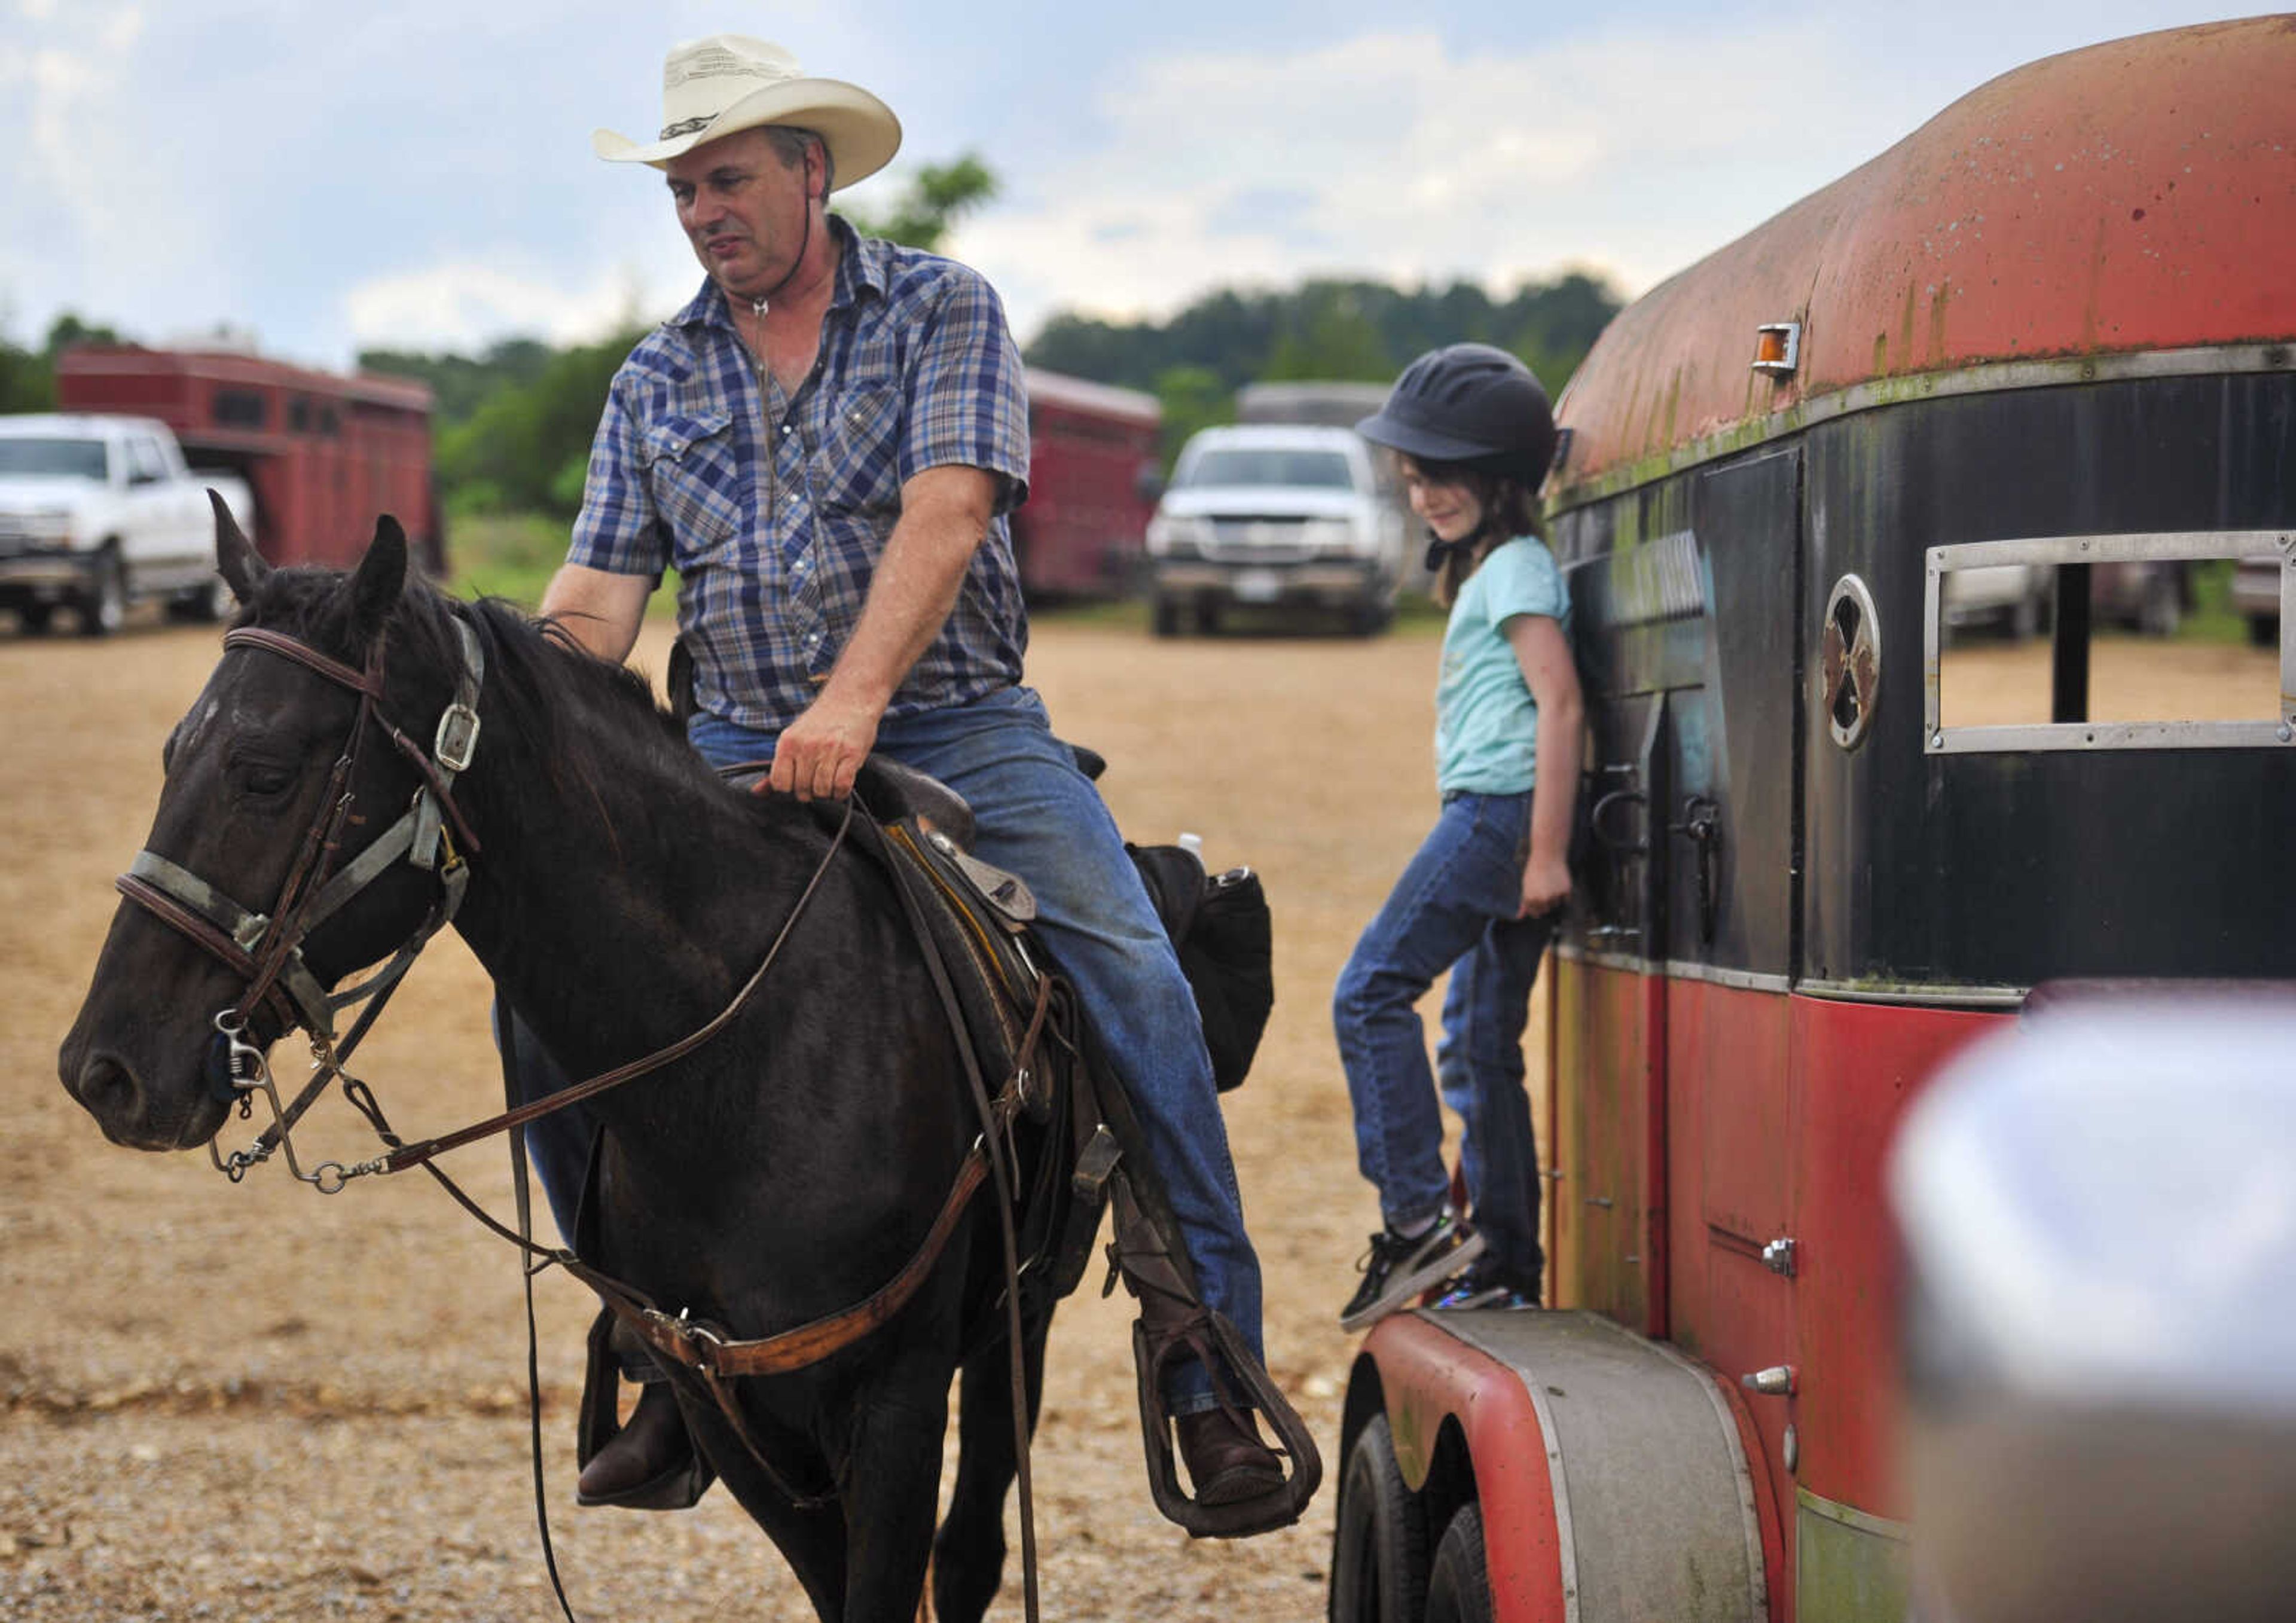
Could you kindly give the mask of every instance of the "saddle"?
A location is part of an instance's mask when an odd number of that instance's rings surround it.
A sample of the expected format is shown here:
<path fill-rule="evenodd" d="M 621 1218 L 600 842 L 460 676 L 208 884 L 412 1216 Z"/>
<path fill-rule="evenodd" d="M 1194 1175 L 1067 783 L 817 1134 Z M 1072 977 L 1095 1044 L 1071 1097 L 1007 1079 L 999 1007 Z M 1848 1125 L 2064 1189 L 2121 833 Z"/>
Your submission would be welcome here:
<path fill-rule="evenodd" d="M 969 854 L 975 818 L 960 795 L 923 773 L 873 755 L 857 775 L 850 840 L 882 865 L 946 992 L 954 1028 L 988 1090 L 1013 1194 L 1021 1263 L 1012 1283 L 1023 1317 L 1039 1316 L 1078 1287 L 1088 1267 L 1104 1210 L 1115 1212 L 1104 1296 L 1121 1280 L 1140 1305 L 1134 1336 L 1139 1410 L 1152 1497 L 1161 1513 L 1194 1537 L 1242 1537 L 1296 1522 L 1321 1481 L 1321 1460 L 1310 1431 L 1230 1323 L 1202 1302 L 1170 1207 L 1127 1093 L 1104 1062 L 1072 996 L 1029 931 L 1037 906 L 1024 881 Z M 1260 984 L 1209 997 L 1203 988 L 1239 955 L 1232 945 L 1182 956 L 1209 1021 L 1218 1017 L 1225 1033 L 1214 1067 L 1224 1087 L 1240 1080 L 1266 1021 L 1267 903 L 1254 876 L 1209 878 L 1193 851 L 1158 846 L 1133 853 L 1168 924 L 1196 921 L 1208 908 L 1242 924 L 1245 959 L 1257 925 Z M 1260 1410 L 1292 1464 L 1282 1487 L 1251 1499 L 1206 1506 L 1182 1490 L 1162 1385 L 1167 1369 L 1191 1355 L 1210 1370 L 1222 1404 Z M 602 1320 L 593 1343 L 579 1453 L 585 1462 L 613 1435 L 614 1356 Z M 1004 1332 L 1004 1285 L 972 1316 L 983 1343 Z M 765 769 L 754 764 L 726 768 L 722 775 L 746 791 Z M 1079 765 L 1097 777 L 1100 758 L 1078 750 Z M 1032 1125 L 1025 1154 L 1017 1120 Z"/>

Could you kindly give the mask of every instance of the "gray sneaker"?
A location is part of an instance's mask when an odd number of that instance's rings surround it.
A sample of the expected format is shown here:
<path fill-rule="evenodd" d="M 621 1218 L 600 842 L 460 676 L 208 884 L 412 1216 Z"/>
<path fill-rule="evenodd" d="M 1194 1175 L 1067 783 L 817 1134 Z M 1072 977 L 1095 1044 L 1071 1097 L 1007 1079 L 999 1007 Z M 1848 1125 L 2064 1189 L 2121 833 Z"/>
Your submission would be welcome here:
<path fill-rule="evenodd" d="M 1408 1303 L 1415 1296 L 1457 1274 L 1484 1250 L 1485 1238 L 1461 1218 L 1447 1209 L 1431 1229 L 1414 1236 L 1402 1236 L 1390 1229 L 1374 1235 L 1361 1264 L 1365 1279 L 1339 1316 L 1342 1330 L 1352 1332 L 1366 1327 Z"/>

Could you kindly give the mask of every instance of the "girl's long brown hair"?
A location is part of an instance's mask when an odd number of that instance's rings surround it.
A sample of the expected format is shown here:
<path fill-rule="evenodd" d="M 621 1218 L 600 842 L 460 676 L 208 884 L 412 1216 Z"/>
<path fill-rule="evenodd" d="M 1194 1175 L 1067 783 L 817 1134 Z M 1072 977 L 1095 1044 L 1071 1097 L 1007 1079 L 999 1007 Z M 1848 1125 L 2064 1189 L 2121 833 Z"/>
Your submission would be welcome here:
<path fill-rule="evenodd" d="M 1484 518 L 1472 551 L 1447 551 L 1431 585 L 1431 594 L 1438 605 L 1448 610 L 1461 586 L 1495 547 L 1518 536 L 1542 536 L 1538 502 L 1519 480 L 1463 464 L 1419 461 L 1420 474 L 1431 482 L 1457 484 L 1465 487 L 1480 502 Z"/>

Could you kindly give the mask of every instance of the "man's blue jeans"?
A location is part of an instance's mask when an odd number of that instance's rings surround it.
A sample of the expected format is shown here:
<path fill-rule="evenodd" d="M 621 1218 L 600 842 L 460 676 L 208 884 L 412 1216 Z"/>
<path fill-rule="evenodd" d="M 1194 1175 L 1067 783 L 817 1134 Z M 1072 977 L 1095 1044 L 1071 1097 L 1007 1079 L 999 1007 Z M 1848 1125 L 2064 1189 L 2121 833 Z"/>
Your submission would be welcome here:
<path fill-rule="evenodd" d="M 1550 918 L 1516 919 L 1528 848 L 1531 796 L 1461 793 L 1445 798 L 1439 819 L 1360 939 L 1336 986 L 1333 1006 L 1335 1031 L 1354 1108 L 1359 1168 L 1378 1191 L 1383 1217 L 1390 1225 L 1407 1225 L 1438 1214 L 1447 1203 L 1450 1183 L 1441 1158 L 1441 1117 L 1416 1004 L 1439 974 L 1451 971 L 1439 1049 L 1443 1098 L 1463 1119 L 1464 1169 L 1475 1225 L 1519 1289 L 1536 1285 L 1544 1266 L 1538 1233 L 1539 1184 L 1521 1049 L 1530 992 L 1553 927 Z"/>
<path fill-rule="evenodd" d="M 1111 1064 L 1127 1086 L 1175 1212 L 1204 1301 L 1233 1321 L 1257 1358 L 1262 1356 L 1260 1272 L 1244 1228 L 1240 1193 L 1193 996 L 1104 802 L 1050 727 L 1044 706 L 1033 690 L 1013 687 L 961 706 L 883 722 L 875 750 L 943 781 L 968 801 L 978 820 L 974 855 L 1025 880 L 1037 901 L 1037 934 L 1074 988 Z M 761 759 L 772 754 L 773 737 L 701 714 L 688 727 L 693 746 L 715 766 Z M 563 1229 L 582 1165 L 561 1160 L 577 1134 L 558 1134 L 546 1143 L 529 1128 L 529 1144 Z M 1192 1363 L 1174 1372 L 1167 1395 L 1176 1414 L 1213 1406 L 1208 1377 Z"/>

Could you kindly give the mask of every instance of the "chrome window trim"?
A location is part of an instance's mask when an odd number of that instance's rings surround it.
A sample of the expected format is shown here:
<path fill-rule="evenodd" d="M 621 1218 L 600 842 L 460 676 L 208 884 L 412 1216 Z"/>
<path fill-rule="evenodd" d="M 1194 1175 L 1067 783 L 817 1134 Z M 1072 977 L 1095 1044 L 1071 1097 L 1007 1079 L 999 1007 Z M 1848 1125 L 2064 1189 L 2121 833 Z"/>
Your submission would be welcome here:
<path fill-rule="evenodd" d="M 2199 530 L 2028 537 L 1932 546 L 1927 550 L 1923 590 L 1923 748 L 1929 755 L 2111 750 L 2273 748 L 2296 743 L 2296 531 L 2269 530 Z M 2238 559 L 2277 552 L 2281 563 L 2280 715 L 2276 720 L 2086 722 L 1948 727 L 1941 723 L 1942 594 L 1944 575 L 1961 570 L 2011 565 L 2053 567 L 2064 564 Z"/>

